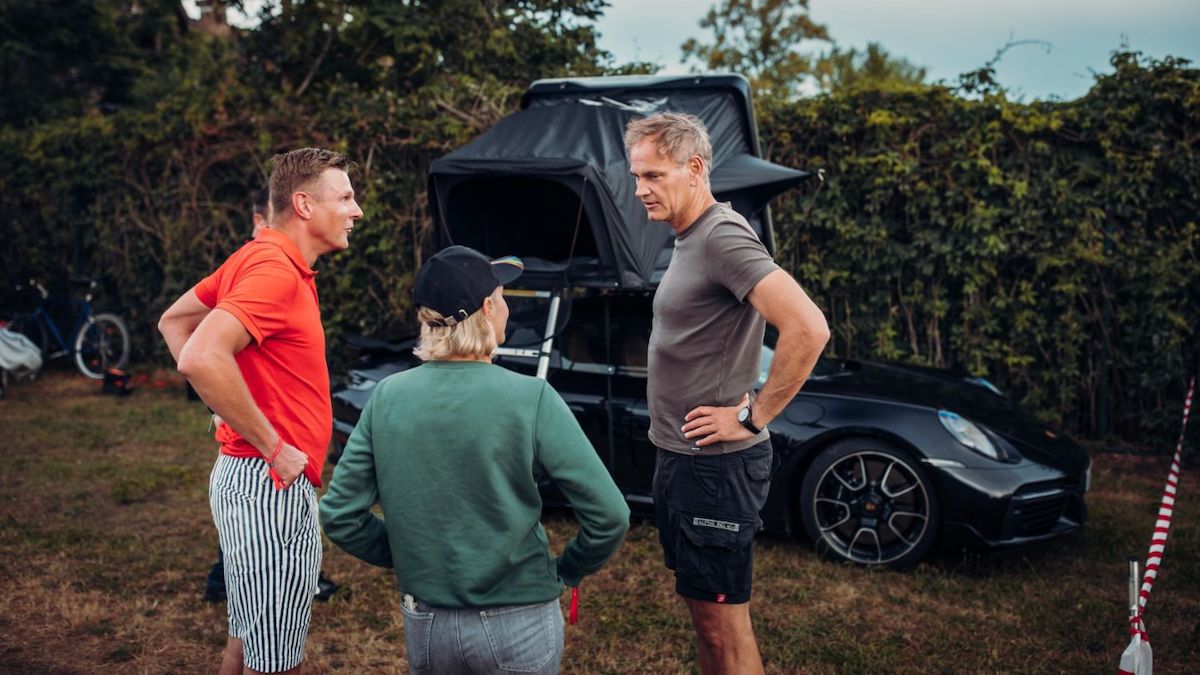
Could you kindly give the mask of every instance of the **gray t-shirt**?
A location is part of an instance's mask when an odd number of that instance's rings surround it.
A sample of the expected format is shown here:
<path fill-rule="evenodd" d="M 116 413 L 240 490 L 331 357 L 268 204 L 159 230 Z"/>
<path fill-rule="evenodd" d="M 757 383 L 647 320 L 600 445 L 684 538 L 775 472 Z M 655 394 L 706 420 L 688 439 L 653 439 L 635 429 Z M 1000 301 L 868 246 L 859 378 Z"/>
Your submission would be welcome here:
<path fill-rule="evenodd" d="M 656 292 L 653 303 L 653 324 L 648 353 L 648 400 L 651 417 L 649 440 L 661 449 L 688 454 L 721 454 L 739 451 L 770 438 L 766 430 L 751 439 L 737 442 L 723 442 L 699 448 L 681 432 L 687 412 L 700 405 L 730 406 L 738 404 L 745 393 L 756 396 L 752 389 L 758 377 L 766 321 L 745 298 L 755 285 L 773 271 L 779 269 L 746 220 L 726 203 L 718 203 L 708 209 L 677 238 L 671 262 Z"/>

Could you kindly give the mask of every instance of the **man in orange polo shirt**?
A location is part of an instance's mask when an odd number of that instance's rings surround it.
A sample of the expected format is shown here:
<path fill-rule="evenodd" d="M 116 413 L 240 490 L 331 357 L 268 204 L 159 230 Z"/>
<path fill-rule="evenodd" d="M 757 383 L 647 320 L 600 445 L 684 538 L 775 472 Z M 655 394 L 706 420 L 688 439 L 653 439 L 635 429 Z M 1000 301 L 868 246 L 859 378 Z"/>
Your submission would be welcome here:
<path fill-rule="evenodd" d="M 331 434 L 332 418 L 325 344 L 312 265 L 321 254 L 346 249 L 350 232 L 361 214 L 347 173 L 351 162 L 336 152 L 307 148 L 276 156 L 270 182 L 272 222 L 257 238 L 234 253 L 221 267 L 178 299 L 163 315 L 158 326 L 179 369 L 210 408 L 223 420 L 215 436 L 222 446 L 210 480 L 210 502 L 225 558 L 230 637 L 222 659 L 220 673 L 299 671 L 321 560 L 321 543 L 315 496 Z"/>
<path fill-rule="evenodd" d="M 225 602 L 226 592 L 223 555 L 218 547 L 218 560 L 211 567 L 206 577 L 203 598 L 207 602 Z M 270 206 L 270 197 L 269 188 L 265 187 L 254 191 L 252 205 L 252 231 L 250 237 L 242 243 L 248 243 L 259 235 L 269 222 Z M 327 578 L 323 570 L 319 574 L 317 594 L 313 598 L 318 601 L 328 601 L 340 588 L 339 584 Z M 221 420 L 217 415 L 213 415 L 213 424 L 219 426 Z"/>

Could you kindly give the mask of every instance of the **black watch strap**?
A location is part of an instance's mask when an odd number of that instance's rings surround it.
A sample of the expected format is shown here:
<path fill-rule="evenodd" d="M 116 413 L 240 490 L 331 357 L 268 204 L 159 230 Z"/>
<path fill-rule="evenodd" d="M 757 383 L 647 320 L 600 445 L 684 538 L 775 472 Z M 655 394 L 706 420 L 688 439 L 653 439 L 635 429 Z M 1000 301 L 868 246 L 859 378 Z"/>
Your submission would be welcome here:
<path fill-rule="evenodd" d="M 741 424 L 748 430 L 756 435 L 762 432 L 762 429 L 755 425 L 752 418 L 753 414 L 751 406 L 748 406 L 742 410 L 748 411 L 745 418 L 741 420 Z"/>

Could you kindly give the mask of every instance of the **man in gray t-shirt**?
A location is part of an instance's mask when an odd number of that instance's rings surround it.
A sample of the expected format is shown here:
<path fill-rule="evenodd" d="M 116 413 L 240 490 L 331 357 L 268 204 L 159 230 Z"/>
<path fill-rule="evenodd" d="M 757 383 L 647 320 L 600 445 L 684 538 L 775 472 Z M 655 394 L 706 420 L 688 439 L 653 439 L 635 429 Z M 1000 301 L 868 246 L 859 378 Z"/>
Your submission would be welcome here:
<path fill-rule="evenodd" d="M 630 122 L 624 138 L 637 193 L 652 220 L 668 222 L 677 236 L 672 260 L 656 292 L 648 358 L 648 399 L 651 415 L 650 439 L 659 449 L 653 488 L 659 536 L 667 566 L 675 571 L 676 589 L 688 606 L 697 635 L 698 659 L 701 673 L 762 673 L 762 664 L 749 615 L 753 536 L 762 524 L 757 515 L 767 497 L 774 458 L 766 425 L 789 403 L 809 375 L 830 334 L 822 313 L 790 275 L 778 267 L 743 217 L 713 197 L 708 181 L 712 152 L 706 129 L 695 116 L 665 113 Z M 779 336 L 769 377 L 757 396 L 754 391 L 766 322 L 778 328 Z"/>
<path fill-rule="evenodd" d="M 770 273 L 780 270 L 744 218 L 724 203 L 713 203 L 685 230 L 677 234 L 671 262 L 654 297 L 654 316 L 648 356 L 649 373 L 648 398 L 652 413 L 651 440 L 657 447 L 674 452 L 712 454 L 735 452 L 770 439 L 764 428 L 747 438 L 718 441 L 701 447 L 696 436 L 687 437 L 682 429 L 687 414 L 700 404 L 737 406 L 747 394 L 752 410 L 753 386 L 758 376 L 766 321 L 746 298 L 753 288 Z"/>

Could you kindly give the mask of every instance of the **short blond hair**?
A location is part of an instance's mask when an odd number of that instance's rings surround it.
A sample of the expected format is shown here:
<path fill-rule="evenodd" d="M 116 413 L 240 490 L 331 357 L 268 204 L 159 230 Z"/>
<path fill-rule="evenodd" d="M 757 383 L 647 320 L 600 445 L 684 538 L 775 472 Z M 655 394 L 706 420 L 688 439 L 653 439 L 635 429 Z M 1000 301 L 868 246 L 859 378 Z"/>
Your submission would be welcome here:
<path fill-rule="evenodd" d="M 446 317 L 431 308 L 422 306 L 418 308 L 418 319 L 420 323 L 420 333 L 417 345 L 412 352 L 422 361 L 436 361 L 459 357 L 491 357 L 499 346 L 492 325 L 481 309 L 451 326 L 442 325 Z"/>
<path fill-rule="evenodd" d="M 627 154 L 631 152 L 633 146 L 648 138 L 653 139 L 656 149 L 662 154 L 681 165 L 695 155 L 703 161 L 703 174 L 701 178 L 707 182 L 712 159 L 712 146 L 706 127 L 700 118 L 694 115 L 679 113 L 659 113 L 648 117 L 631 120 L 627 125 L 624 138 Z"/>
<path fill-rule="evenodd" d="M 274 215 L 279 216 L 286 222 L 291 212 L 291 203 L 294 192 L 307 190 L 329 168 L 339 169 L 348 173 L 354 165 L 346 156 L 333 151 L 315 148 L 303 148 L 276 155 L 272 159 L 272 171 L 269 178 L 269 202 Z"/>

